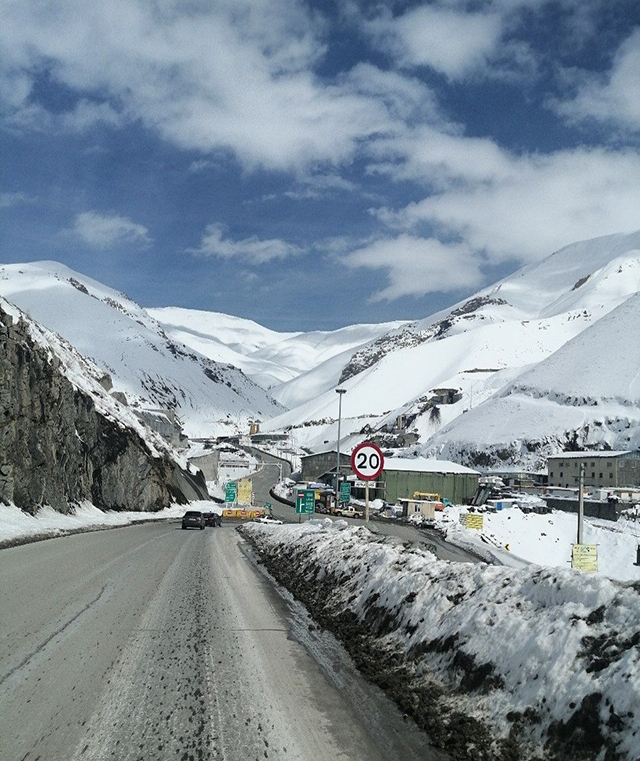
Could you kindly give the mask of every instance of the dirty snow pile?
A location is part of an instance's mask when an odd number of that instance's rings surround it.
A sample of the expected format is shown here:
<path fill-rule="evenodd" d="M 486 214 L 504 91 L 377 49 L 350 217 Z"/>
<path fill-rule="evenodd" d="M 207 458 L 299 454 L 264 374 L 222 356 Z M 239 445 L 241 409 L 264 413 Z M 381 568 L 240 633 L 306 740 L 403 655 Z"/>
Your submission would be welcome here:
<path fill-rule="evenodd" d="M 364 528 L 325 519 L 289 526 L 248 525 L 240 530 L 254 545 L 270 571 L 304 601 L 324 626 L 341 635 L 340 622 L 353 615 L 357 622 L 348 630 L 366 632 L 380 652 L 397 654 L 403 665 L 402 685 L 393 697 L 405 703 L 400 706 L 436 737 L 444 735 L 443 748 L 461 740 L 460 714 L 476 725 L 460 758 L 589 759 L 636 761 L 640 755 L 640 583 L 622 583 L 572 570 L 531 566 L 523 569 L 441 562 L 425 549 L 405 546 L 395 538 L 376 536 Z M 391 682 L 387 674 L 381 684 L 386 688 Z M 438 697 L 428 703 L 434 689 Z M 449 725 L 449 736 L 441 725 Z"/>

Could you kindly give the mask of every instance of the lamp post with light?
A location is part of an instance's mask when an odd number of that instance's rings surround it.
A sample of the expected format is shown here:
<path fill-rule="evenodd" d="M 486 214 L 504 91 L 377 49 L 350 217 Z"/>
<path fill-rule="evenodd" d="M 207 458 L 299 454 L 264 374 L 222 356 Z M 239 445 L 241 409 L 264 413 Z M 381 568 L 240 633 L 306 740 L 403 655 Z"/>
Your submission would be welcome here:
<path fill-rule="evenodd" d="M 338 506 L 339 492 L 340 457 L 341 431 L 341 416 L 342 396 L 346 393 L 346 389 L 340 388 L 335 390 L 339 397 L 338 425 L 337 434 L 337 451 L 336 470 L 335 493 L 335 505 Z"/>

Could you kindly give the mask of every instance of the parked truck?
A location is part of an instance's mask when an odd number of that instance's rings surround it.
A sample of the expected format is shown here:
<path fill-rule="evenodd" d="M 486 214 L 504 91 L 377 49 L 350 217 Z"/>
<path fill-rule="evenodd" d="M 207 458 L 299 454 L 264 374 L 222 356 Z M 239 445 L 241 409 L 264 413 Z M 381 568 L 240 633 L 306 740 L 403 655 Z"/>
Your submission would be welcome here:
<path fill-rule="evenodd" d="M 341 504 L 338 508 L 334 508 L 332 511 L 333 514 L 340 517 L 362 518 L 364 515 L 363 511 L 360 509 L 351 505 Z"/>

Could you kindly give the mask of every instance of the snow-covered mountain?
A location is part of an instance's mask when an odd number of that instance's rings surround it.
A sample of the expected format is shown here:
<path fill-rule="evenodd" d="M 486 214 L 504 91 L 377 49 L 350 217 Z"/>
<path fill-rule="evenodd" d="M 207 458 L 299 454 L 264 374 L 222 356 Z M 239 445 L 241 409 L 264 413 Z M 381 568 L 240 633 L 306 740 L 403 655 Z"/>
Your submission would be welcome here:
<path fill-rule="evenodd" d="M 614 450 L 640 449 L 640 293 L 636 293 L 533 368 L 522 373 L 501 391 L 467 414 L 456 419 L 431 439 L 430 447 L 441 456 L 477 463 L 480 456 L 486 465 L 491 457 L 491 464 L 527 463 L 535 467 L 542 464 L 547 455 L 565 448 L 610 448 Z"/>
<path fill-rule="evenodd" d="M 259 356 L 261 351 L 279 343 L 304 334 L 294 333 L 279 333 L 268 329 L 252 321 L 219 313 L 173 307 L 147 308 L 147 313 L 158 321 L 167 335 L 175 341 L 185 345 L 214 361 L 234 365 L 261 387 L 267 389 L 289 380 L 297 374 L 294 370 L 278 362 Z"/>
<path fill-rule="evenodd" d="M 640 232 L 610 236 L 573 244 L 483 290 L 467 300 L 426 319 L 394 329 L 349 356 L 337 356 L 285 385 L 329 390 L 269 421 L 268 428 L 294 428 L 297 441 L 316 451 L 334 446 L 337 436 L 337 399 L 333 389 L 339 384 L 348 390 L 343 402 L 343 432 L 346 448 L 362 437 L 362 432 L 392 430 L 399 415 L 404 415 L 408 431 L 420 438 L 414 450 L 421 453 L 447 452 L 449 456 L 469 462 L 468 454 L 483 450 L 489 441 L 486 422 L 470 425 L 480 417 L 475 408 L 493 398 L 513 397 L 509 406 L 493 404 L 485 414 L 498 420 L 489 439 L 496 450 L 510 448 L 509 462 L 537 460 L 528 456 L 527 443 L 547 439 L 555 449 L 573 438 L 595 446 L 638 442 L 628 431 L 617 437 L 614 430 L 627 422 L 607 422 L 594 402 L 619 396 L 627 399 L 627 410 L 637 410 L 640 402 L 632 380 L 638 370 L 640 345 L 634 327 L 634 296 L 640 289 Z M 555 360 L 544 367 L 564 368 L 570 362 L 562 347 L 591 327 L 584 340 L 571 349 L 571 368 L 566 371 L 567 378 L 581 376 L 581 394 L 566 391 L 574 414 L 547 416 L 548 402 L 543 392 L 530 395 L 528 417 L 538 422 L 529 434 L 526 419 L 515 403 L 520 376 L 559 352 Z M 456 389 L 452 404 L 437 404 L 437 389 Z M 607 374 L 596 359 L 600 346 L 609 344 Z M 540 382 L 540 388 L 565 393 L 558 374 L 554 383 Z M 615 309 L 617 313 L 595 330 L 600 321 Z M 402 439 L 389 434 L 389 444 Z M 629 300 L 627 309 L 616 309 Z"/>
<path fill-rule="evenodd" d="M 174 308 L 146 309 L 106 287 L 53 262 L 0 267 L 0 293 L 47 327 L 57 332 L 112 376 L 115 389 L 126 393 L 131 405 L 174 409 L 191 437 L 246 429 L 249 418 L 260 419 L 264 430 L 291 431 L 294 442 L 315 451 L 334 447 L 337 439 L 338 385 L 348 390 L 342 405 L 342 445 L 345 451 L 366 436 L 378 436 L 381 443 L 409 454 L 445 456 L 468 464 L 543 465 L 545 455 L 569 445 L 638 447 L 640 343 L 637 339 L 640 283 L 640 231 L 575 243 L 481 291 L 450 308 L 419 321 L 349 326 L 332 332 L 278 333 L 248 320 L 210 312 Z"/>
<path fill-rule="evenodd" d="M 213 361 L 183 344 L 169 338 L 155 319 L 128 297 L 55 262 L 0 266 L 0 294 L 36 321 L 63 337 L 77 350 L 111 376 L 114 390 L 124 394 L 130 406 L 142 409 L 163 409 L 175 412 L 189 437 L 208 436 L 246 430 L 248 418 L 266 419 L 283 410 L 263 389 L 250 380 L 237 367 Z"/>
<path fill-rule="evenodd" d="M 296 379 L 302 375 L 308 375 L 316 367 L 340 357 L 336 366 L 341 368 L 353 354 L 363 349 L 372 341 L 408 323 L 396 322 L 348 326 L 334 331 L 316 331 L 304 333 L 279 333 L 265 328 L 252 321 L 216 313 L 180 308 L 149 308 L 146 312 L 158 321 L 169 336 L 215 361 L 230 363 L 241 369 L 246 375 L 264 388 L 270 390 L 274 397 L 286 407 L 296 406 L 332 387 L 333 377 L 327 375 L 326 368 L 321 372 L 317 383 L 311 384 L 306 380 L 296 385 Z"/>

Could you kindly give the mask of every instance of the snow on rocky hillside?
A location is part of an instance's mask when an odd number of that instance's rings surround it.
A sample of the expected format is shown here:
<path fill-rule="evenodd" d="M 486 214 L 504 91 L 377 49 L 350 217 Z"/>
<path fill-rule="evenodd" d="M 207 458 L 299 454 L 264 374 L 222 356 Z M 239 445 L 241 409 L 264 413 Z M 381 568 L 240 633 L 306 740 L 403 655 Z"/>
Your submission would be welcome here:
<path fill-rule="evenodd" d="M 158 434 L 147 427 L 127 405 L 120 404 L 117 399 L 107 392 L 100 381 L 104 374 L 99 367 L 80 353 L 64 338 L 35 321 L 13 304 L 0 297 L 0 308 L 16 322 L 23 320 L 33 341 L 47 352 L 49 357 L 55 357 L 58 369 L 73 386 L 91 398 L 96 409 L 101 416 L 135 432 L 140 438 L 152 456 L 157 457 L 165 455 L 176 461 L 183 467 L 187 468 L 187 461 L 182 457 Z"/>
<path fill-rule="evenodd" d="M 270 396 L 235 367 L 215 362 L 167 336 L 157 322 L 141 307 L 122 294 L 54 262 L 0 266 L 0 294 L 46 328 L 56 332 L 111 377 L 114 390 L 124 393 L 131 407 L 170 410 L 178 416 L 189 436 L 206 436 L 246 430 L 249 417 L 267 418 L 283 410 Z"/>
<path fill-rule="evenodd" d="M 447 310 L 421 321 L 398 327 L 353 353 L 338 375 L 335 361 L 320 365 L 290 383 L 311 390 L 322 389 L 322 377 L 333 378 L 333 384 L 320 396 L 309 394 L 308 401 L 269 421 L 268 428 L 295 427 L 297 440 L 314 450 L 335 446 L 337 435 L 337 400 L 333 389 L 338 383 L 348 390 L 343 402 L 343 433 L 347 447 L 365 432 L 390 430 L 401 413 L 408 422 L 407 429 L 419 437 L 418 451 L 428 454 L 443 446 L 446 436 L 452 436 L 461 446 L 448 448 L 448 455 L 460 460 L 465 453 L 485 448 L 487 427 L 480 423 L 472 430 L 470 421 L 479 419 L 474 410 L 491 397 L 504 398 L 505 389 L 518 387 L 518 378 L 552 355 L 640 291 L 640 232 L 610 236 L 573 244 L 522 270 Z M 585 393 L 572 395 L 573 416 L 546 417 L 550 405 L 542 393 L 528 397 L 529 418 L 536 421 L 555 448 L 585 421 L 596 420 L 588 404 L 581 405 L 581 398 L 616 398 L 618 386 L 629 382 L 630 376 L 617 382 L 612 371 L 603 374 L 594 354 L 597 345 L 607 345 L 607 332 L 614 331 L 619 339 L 621 369 L 638 366 L 632 305 L 604 325 L 591 346 L 579 342 L 572 351 L 573 366 L 579 367 Z M 495 408 L 503 430 L 502 439 L 511 445 L 512 463 L 519 459 L 516 450 L 526 452 L 530 435 L 523 415 L 512 436 L 503 409 Z M 596 424 L 578 435 L 591 445 L 602 445 L 616 437 Z M 451 404 L 437 405 L 439 415 L 432 417 L 434 389 L 457 389 L 459 398 Z M 607 368 L 617 365 L 619 354 L 610 345 Z M 555 364 L 562 366 L 570 360 L 561 354 Z M 638 394 L 631 397 L 631 406 L 638 406 Z M 530 438 L 540 439 L 540 430 L 535 429 Z M 564 393 L 559 376 L 556 392 Z"/>

